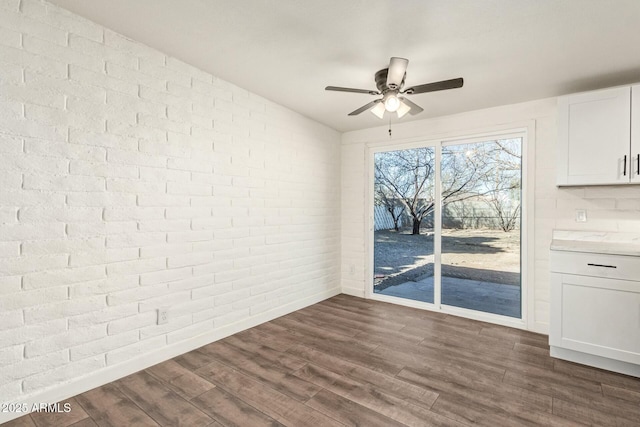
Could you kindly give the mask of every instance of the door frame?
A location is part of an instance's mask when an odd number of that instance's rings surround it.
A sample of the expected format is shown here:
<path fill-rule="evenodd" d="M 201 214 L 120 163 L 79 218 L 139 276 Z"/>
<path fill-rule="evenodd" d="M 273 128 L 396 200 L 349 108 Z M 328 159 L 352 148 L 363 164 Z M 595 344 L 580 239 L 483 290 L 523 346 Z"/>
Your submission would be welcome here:
<path fill-rule="evenodd" d="M 535 122 L 529 122 L 488 128 L 474 133 L 454 133 L 438 137 L 412 138 L 366 143 L 366 168 L 367 176 L 365 194 L 366 211 L 365 224 L 365 252 L 366 256 L 365 287 L 365 298 L 434 311 L 521 329 L 529 329 L 535 324 L 534 311 L 534 251 L 533 242 L 534 230 L 533 211 L 535 168 L 534 148 L 530 141 L 535 141 Z M 434 286 L 434 304 L 373 293 L 374 257 L 374 220 L 373 216 L 374 190 L 374 158 L 376 153 L 423 147 L 434 147 L 436 151 L 436 162 L 439 166 L 442 148 L 446 145 L 486 141 L 506 137 L 522 137 L 522 150 L 521 173 L 522 177 L 521 202 L 521 315 L 520 319 L 441 304 L 440 286 Z M 441 197 L 440 170 L 436 171 L 436 205 L 434 215 L 434 283 L 440 283 L 441 255 Z"/>

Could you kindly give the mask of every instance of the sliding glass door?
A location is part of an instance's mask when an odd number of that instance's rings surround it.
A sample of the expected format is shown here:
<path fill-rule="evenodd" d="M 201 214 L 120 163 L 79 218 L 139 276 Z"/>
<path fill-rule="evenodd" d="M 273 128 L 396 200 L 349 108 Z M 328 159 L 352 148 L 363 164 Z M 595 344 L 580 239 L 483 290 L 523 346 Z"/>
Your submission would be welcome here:
<path fill-rule="evenodd" d="M 522 318 L 521 255 L 522 154 L 523 135 L 510 137 L 492 138 L 469 141 L 440 142 L 434 145 L 386 151 L 380 150 L 373 153 L 373 201 L 373 256 L 374 260 L 373 295 L 425 303 L 436 309 L 455 308 L 518 319 Z"/>
<path fill-rule="evenodd" d="M 402 150 L 375 153 L 374 158 L 374 292 L 392 296 L 430 303 L 434 303 L 434 213 L 436 202 L 435 182 L 436 174 L 435 147 L 421 147 Z"/>
<path fill-rule="evenodd" d="M 442 146 L 441 169 L 441 304 L 521 319 L 521 240 L 520 236 L 521 222 L 521 138 L 506 139 Z"/>

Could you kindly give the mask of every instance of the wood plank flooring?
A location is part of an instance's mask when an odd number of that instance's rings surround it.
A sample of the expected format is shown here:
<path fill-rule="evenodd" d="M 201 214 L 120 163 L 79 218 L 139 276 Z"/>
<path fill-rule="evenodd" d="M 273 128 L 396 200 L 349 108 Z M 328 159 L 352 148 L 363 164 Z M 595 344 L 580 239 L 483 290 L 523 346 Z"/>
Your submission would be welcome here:
<path fill-rule="evenodd" d="M 6 424 L 10 426 L 64 427 L 69 426 L 314 426 L 454 426 L 475 424 L 493 426 L 562 426 L 583 425 L 606 426 L 640 426 L 640 379 L 553 359 L 549 355 L 548 340 L 545 336 L 442 314 L 340 295 L 323 302 L 203 347 L 68 400 L 72 407 L 70 414 L 31 414 Z"/>

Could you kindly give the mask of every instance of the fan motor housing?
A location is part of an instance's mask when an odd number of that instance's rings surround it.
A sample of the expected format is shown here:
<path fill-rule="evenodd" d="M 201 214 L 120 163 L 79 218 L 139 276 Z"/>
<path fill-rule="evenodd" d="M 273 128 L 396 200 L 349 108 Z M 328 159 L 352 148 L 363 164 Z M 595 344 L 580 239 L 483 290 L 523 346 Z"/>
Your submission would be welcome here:
<path fill-rule="evenodd" d="M 397 90 L 401 88 L 404 84 L 405 76 L 406 78 L 406 72 L 399 87 L 393 88 L 388 87 L 387 85 L 388 67 L 375 73 L 375 81 L 377 89 L 382 93 L 384 93 L 389 90 Z"/>

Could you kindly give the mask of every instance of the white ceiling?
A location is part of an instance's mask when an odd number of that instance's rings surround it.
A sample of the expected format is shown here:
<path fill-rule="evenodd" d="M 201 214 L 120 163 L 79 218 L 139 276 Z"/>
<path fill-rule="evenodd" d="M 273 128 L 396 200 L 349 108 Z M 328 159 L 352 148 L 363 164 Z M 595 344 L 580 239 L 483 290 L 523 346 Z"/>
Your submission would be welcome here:
<path fill-rule="evenodd" d="M 406 85 L 410 86 L 463 76 L 466 84 L 460 89 L 416 95 L 410 98 L 426 110 L 420 115 L 404 117 L 402 121 L 421 119 L 603 87 L 640 81 L 640 0 L 107 0 L 49 0 L 65 8 L 325 124 L 339 131 L 362 129 L 386 123 L 367 112 L 351 118 L 347 113 L 376 98 L 369 95 L 323 91 L 326 84 L 375 90 L 374 72 L 387 66 L 391 55 L 409 58 Z"/>

